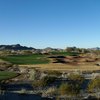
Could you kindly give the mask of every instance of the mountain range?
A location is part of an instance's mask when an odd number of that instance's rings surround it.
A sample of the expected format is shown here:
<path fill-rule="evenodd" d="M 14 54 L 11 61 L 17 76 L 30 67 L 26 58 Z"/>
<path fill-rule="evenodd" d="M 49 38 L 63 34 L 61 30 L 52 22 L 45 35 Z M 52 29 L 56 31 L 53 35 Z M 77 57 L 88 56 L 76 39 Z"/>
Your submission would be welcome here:
<path fill-rule="evenodd" d="M 24 46 L 19 45 L 21 44 L 17 44 L 13 45 L 0 45 L 0 50 L 34 50 L 35 48 Z"/>

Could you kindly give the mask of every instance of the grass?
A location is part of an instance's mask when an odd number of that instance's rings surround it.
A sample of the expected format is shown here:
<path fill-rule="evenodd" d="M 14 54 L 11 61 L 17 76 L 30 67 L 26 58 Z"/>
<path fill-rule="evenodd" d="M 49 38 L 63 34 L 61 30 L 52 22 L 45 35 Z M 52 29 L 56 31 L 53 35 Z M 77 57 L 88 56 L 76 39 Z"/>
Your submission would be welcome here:
<path fill-rule="evenodd" d="M 51 63 L 49 64 L 42 64 L 34 65 L 30 65 L 29 67 L 37 68 L 37 67 L 41 70 L 45 70 L 49 71 L 47 70 L 58 71 L 64 72 L 71 71 L 95 71 L 100 70 L 100 67 L 98 66 L 93 65 L 95 64 L 88 63 L 90 64 L 85 64 L 76 66 L 76 65 L 63 64 L 57 63 L 59 64 L 55 63 Z M 19 65 L 22 67 L 28 66 L 29 65 Z"/>
<path fill-rule="evenodd" d="M 76 53 L 72 52 L 74 53 L 70 52 L 51 52 L 52 55 L 56 55 L 65 56 L 77 56 L 79 54 L 77 53 Z"/>
<path fill-rule="evenodd" d="M 10 79 L 15 77 L 19 74 L 13 72 L 1 71 L 0 72 L 0 81 Z"/>
<path fill-rule="evenodd" d="M 47 55 L 37 54 L 32 54 L 30 55 L 10 55 L 2 57 L 0 57 L 0 59 L 5 60 L 3 61 L 7 61 L 13 64 L 18 64 L 22 65 L 31 64 L 47 64 L 51 61 L 50 60 Z M 61 52 L 52 52 L 50 56 L 55 55 L 64 56 L 71 55 L 69 56 L 77 55 L 77 53 Z"/>
<path fill-rule="evenodd" d="M 47 55 L 34 54 L 32 55 L 12 55 L 4 57 L 2 57 L 0 58 L 6 61 L 10 62 L 14 64 L 45 64 L 49 63 L 49 59 L 45 56 Z"/>

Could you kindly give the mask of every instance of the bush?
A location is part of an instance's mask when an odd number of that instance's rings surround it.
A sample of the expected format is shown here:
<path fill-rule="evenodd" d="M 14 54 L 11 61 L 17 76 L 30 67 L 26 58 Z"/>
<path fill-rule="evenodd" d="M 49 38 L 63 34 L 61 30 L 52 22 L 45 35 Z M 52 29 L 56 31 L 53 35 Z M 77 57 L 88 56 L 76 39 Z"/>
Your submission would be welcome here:
<path fill-rule="evenodd" d="M 62 74 L 58 71 L 47 71 L 47 74 L 50 75 L 56 76 L 60 76 Z"/>
<path fill-rule="evenodd" d="M 56 95 L 57 91 L 57 89 L 55 88 L 51 88 L 53 87 L 49 88 L 46 92 L 46 93 L 48 96 L 52 96 Z"/>
<path fill-rule="evenodd" d="M 69 78 L 70 80 L 76 82 L 74 83 L 82 84 L 84 81 L 85 80 L 84 77 L 78 74 L 71 74 L 68 76 L 68 80 Z"/>
<path fill-rule="evenodd" d="M 54 82 L 56 78 L 55 77 L 51 77 L 47 76 L 45 77 L 41 80 L 43 84 L 43 86 L 46 86 Z"/>
<path fill-rule="evenodd" d="M 88 91 L 91 92 L 96 92 L 100 91 L 100 77 L 92 80 L 91 80 L 89 84 L 88 85 Z"/>
<path fill-rule="evenodd" d="M 50 77 L 46 76 L 40 80 L 34 82 L 33 85 L 35 87 L 43 87 L 48 86 L 48 85 L 53 83 L 55 81 L 56 77 Z"/>
<path fill-rule="evenodd" d="M 70 96 L 79 94 L 80 92 L 80 86 L 75 84 L 72 84 L 65 83 L 61 84 L 61 85 L 59 89 L 60 94 L 63 95 L 70 95 Z"/>

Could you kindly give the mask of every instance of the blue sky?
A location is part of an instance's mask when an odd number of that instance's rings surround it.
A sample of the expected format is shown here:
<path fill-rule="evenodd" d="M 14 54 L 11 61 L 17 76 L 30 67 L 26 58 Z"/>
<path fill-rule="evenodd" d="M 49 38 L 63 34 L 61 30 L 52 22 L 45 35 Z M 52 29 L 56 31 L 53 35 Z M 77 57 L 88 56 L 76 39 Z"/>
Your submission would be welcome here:
<path fill-rule="evenodd" d="M 85 48 L 91 47 L 95 47 L 100 46 L 100 0 L 0 0 L 0 44 L 18 44 L 18 43 L 22 45 L 31 46 L 37 48 L 53 47 L 58 48 L 64 48 L 68 46 L 87 47 Z"/>

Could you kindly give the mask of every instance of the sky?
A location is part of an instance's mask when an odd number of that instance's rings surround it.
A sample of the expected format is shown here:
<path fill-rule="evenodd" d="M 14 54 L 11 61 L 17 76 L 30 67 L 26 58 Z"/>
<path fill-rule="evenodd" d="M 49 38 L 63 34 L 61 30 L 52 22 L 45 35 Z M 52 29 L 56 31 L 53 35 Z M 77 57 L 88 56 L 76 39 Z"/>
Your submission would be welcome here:
<path fill-rule="evenodd" d="M 73 46 L 87 48 L 96 47 L 100 47 L 100 0 L 0 0 L 0 45 L 3 44 L 19 44 L 31 47 L 40 48 L 50 47 L 57 48 L 64 48 Z"/>

